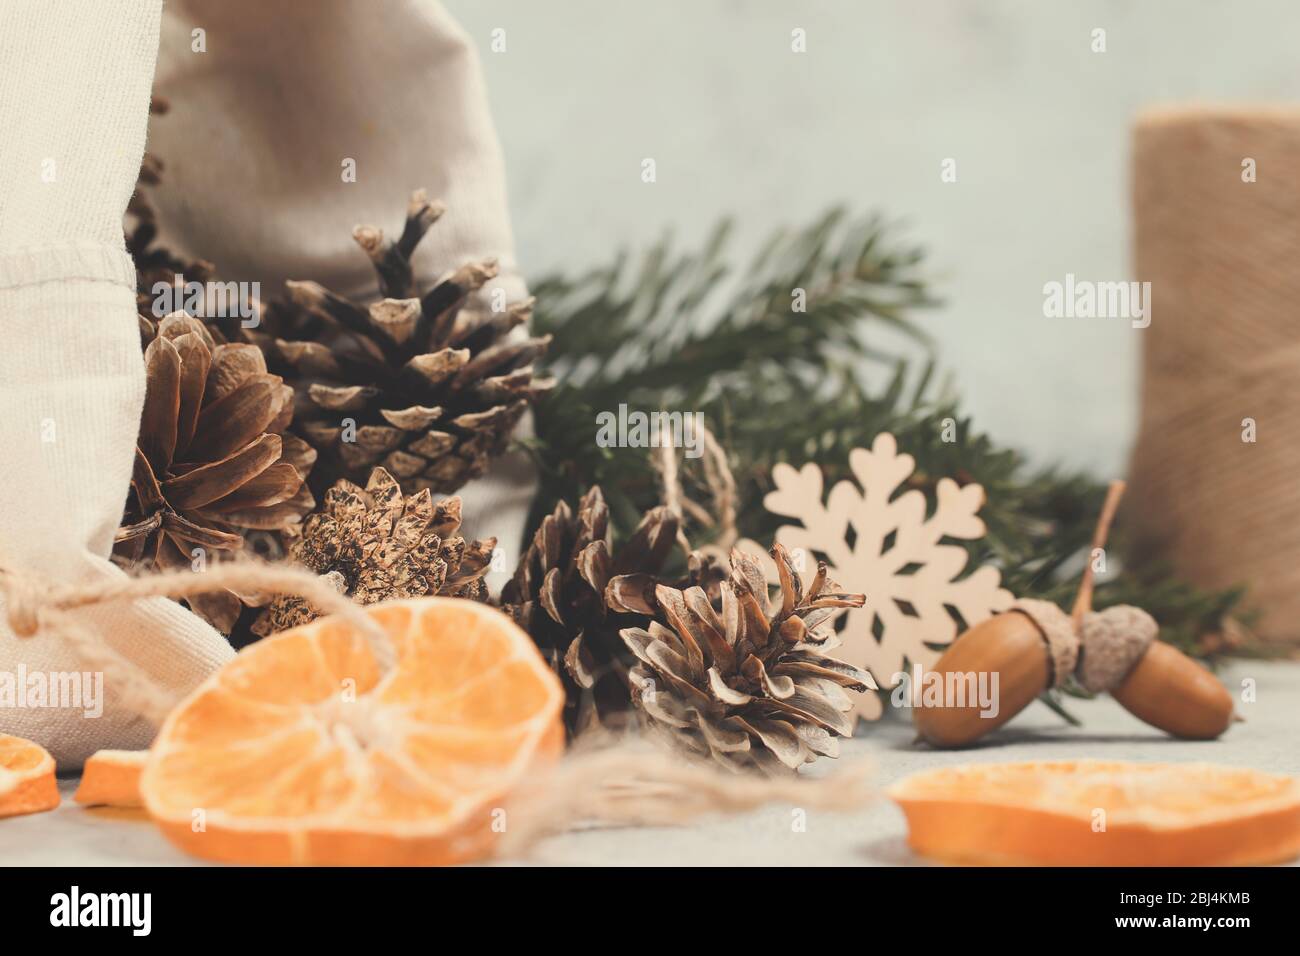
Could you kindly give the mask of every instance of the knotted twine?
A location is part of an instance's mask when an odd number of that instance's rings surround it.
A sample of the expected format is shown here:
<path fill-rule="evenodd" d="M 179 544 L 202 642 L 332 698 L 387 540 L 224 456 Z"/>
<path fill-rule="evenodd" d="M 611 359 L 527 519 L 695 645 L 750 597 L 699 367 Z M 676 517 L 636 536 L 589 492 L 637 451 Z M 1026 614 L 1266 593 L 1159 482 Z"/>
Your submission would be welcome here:
<path fill-rule="evenodd" d="M 692 762 L 631 737 L 615 745 L 592 738 L 553 767 L 524 782 L 511 799 L 510 828 L 496 852 L 519 854 L 547 835 L 582 824 L 619 825 L 674 825 L 712 815 L 744 812 L 772 802 L 788 801 L 806 809 L 844 811 L 860 808 L 873 798 L 868 762 L 860 759 L 834 776 L 819 778 L 768 778 L 735 774 Z M 179 700 L 75 617 L 75 611 L 93 606 L 150 597 L 181 598 L 218 589 L 290 594 L 304 598 L 322 612 L 346 618 L 367 641 L 382 673 L 398 663 L 393 643 L 377 622 L 320 577 L 303 569 L 242 559 L 197 572 L 184 570 L 108 578 L 74 585 L 29 574 L 0 563 L 0 593 L 5 599 L 8 623 L 20 640 L 40 635 L 64 640 L 85 664 L 103 673 L 106 686 L 113 685 L 117 703 L 159 726 Z"/>
<path fill-rule="evenodd" d="M 103 673 L 106 686 L 113 686 L 119 705 L 148 719 L 156 728 L 181 698 L 158 685 L 145 671 L 109 646 L 98 633 L 77 619 L 73 611 L 92 606 L 149 597 L 181 598 L 222 589 L 279 592 L 303 597 L 325 613 L 343 615 L 366 638 L 381 669 L 388 670 L 395 662 L 394 648 L 385 632 L 355 604 L 338 593 L 317 575 L 291 566 L 279 566 L 248 560 L 218 564 L 203 571 L 173 570 L 132 577 L 123 574 L 73 585 L 33 575 L 0 563 L 0 594 L 4 594 L 9 625 L 18 638 L 30 638 L 39 634 L 64 640 L 85 665 Z"/>
<path fill-rule="evenodd" d="M 1134 136 L 1133 181 L 1135 280 L 1151 282 L 1151 325 L 1133 332 L 1142 344 L 1141 424 L 1130 467 L 1132 490 L 1127 511 L 1137 558 L 1167 562 L 1181 577 L 1211 590 L 1246 584 L 1261 613 L 1256 630 L 1267 639 L 1300 641 L 1300 443 L 1300 334 L 1294 316 L 1300 296 L 1300 270 L 1294 267 L 1300 240 L 1300 109 L 1188 107 L 1150 111 L 1138 120 Z"/>

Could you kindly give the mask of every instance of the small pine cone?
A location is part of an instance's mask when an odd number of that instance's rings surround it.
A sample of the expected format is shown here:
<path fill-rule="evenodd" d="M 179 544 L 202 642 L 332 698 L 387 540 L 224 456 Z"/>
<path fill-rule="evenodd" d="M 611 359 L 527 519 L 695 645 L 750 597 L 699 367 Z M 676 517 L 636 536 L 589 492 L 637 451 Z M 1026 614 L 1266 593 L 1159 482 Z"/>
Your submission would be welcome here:
<path fill-rule="evenodd" d="M 576 516 L 565 501 L 543 520 L 501 596 L 502 606 L 532 637 L 565 684 L 568 699 L 565 717 L 570 732 L 575 734 L 595 724 L 613 725 L 631 707 L 626 672 L 633 661 L 618 635 L 619 628 L 646 625 L 657 609 L 649 603 L 660 572 L 675 542 L 679 522 L 666 507 L 648 511 L 636 530 L 618 550 L 611 548 L 608 509 L 599 487 L 594 487 L 581 499 Z"/>
<path fill-rule="evenodd" d="M 158 323 L 142 322 L 150 341 L 145 351 L 146 390 L 129 499 L 114 545 L 114 562 L 130 570 L 192 567 L 197 550 L 209 564 L 244 551 L 247 536 L 256 532 L 291 533 L 316 504 L 305 482 L 317 453 L 295 435 L 285 433 L 293 412 L 293 390 L 268 372 L 262 351 L 248 344 L 217 344 L 201 320 L 177 312 Z M 186 599 L 190 607 L 224 633 L 230 633 L 242 609 L 241 597 L 227 590 Z"/>
<path fill-rule="evenodd" d="M 863 606 L 865 596 L 840 593 L 822 563 L 806 591 L 785 549 L 778 544 L 771 550 L 780 574 L 780 603 L 769 606 L 768 586 L 757 560 L 738 550 L 732 550 L 730 577 L 718 585 L 719 599 L 711 602 L 701 587 L 655 589 L 655 601 L 662 612 L 646 627 L 625 628 L 620 634 L 639 662 L 631 671 L 632 697 L 648 726 L 691 755 L 712 760 L 729 769 L 788 774 L 821 755 L 838 756 L 838 737 L 852 734 L 852 701 L 843 688 L 861 692 L 876 686 L 869 673 L 825 654 L 839 643 L 829 623 L 842 608 Z"/>
<path fill-rule="evenodd" d="M 514 429 L 530 405 L 554 383 L 534 376 L 532 363 L 545 352 L 550 339 L 512 334 L 529 320 L 532 300 L 495 312 L 464 308 L 469 297 L 497 274 L 496 260 L 466 264 L 424 291 L 414 274 L 411 258 L 420 240 L 444 211 L 418 190 L 411 198 L 404 228 L 396 241 L 389 241 L 377 227 L 360 226 L 353 237 L 370 258 L 377 274 L 381 299 L 367 304 L 355 302 L 308 281 L 286 283 L 291 301 L 273 310 L 277 336 L 273 347 L 300 396 L 296 431 L 321 452 L 330 479 L 339 476 L 359 481 L 377 464 L 386 468 L 408 493 L 423 489 L 449 494 L 484 473 L 490 460 L 504 450 Z"/>
<path fill-rule="evenodd" d="M 338 592 L 363 605 L 418 596 L 449 596 L 485 602 L 489 598 L 483 578 L 489 567 L 496 539 L 467 542 L 458 533 L 461 522 L 461 500 L 457 497 L 435 502 L 428 489 L 404 497 L 397 481 L 383 468 L 374 468 L 364 490 L 348 480 L 340 480 L 325 494 L 322 509 L 308 519 L 290 553 L 291 559 L 324 577 Z M 251 627 L 254 634 L 263 637 L 313 620 L 320 615 L 306 600 L 295 596 L 280 596 L 273 599 Z"/>

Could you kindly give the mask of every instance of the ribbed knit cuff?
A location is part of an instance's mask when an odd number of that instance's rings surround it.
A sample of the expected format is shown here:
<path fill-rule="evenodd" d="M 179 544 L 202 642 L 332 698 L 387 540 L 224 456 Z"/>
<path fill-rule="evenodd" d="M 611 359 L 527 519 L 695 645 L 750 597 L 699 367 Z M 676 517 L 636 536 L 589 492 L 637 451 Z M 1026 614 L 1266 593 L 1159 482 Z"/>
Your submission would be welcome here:
<path fill-rule="evenodd" d="M 86 241 L 20 249 L 0 253 L 0 289 L 16 288 L 44 283 L 71 280 L 105 281 L 135 289 L 136 277 L 134 263 L 125 250 L 100 243 Z"/>

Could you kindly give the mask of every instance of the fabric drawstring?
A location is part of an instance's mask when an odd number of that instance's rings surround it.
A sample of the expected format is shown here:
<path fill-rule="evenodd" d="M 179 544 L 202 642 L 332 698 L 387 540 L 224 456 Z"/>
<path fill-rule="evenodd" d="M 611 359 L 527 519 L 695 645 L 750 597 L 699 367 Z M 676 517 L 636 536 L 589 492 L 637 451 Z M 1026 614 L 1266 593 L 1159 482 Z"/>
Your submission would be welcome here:
<path fill-rule="evenodd" d="M 293 594 L 304 598 L 325 613 L 342 615 L 368 640 L 380 669 L 387 670 L 396 664 L 395 651 L 386 633 L 356 604 L 337 593 L 325 580 L 307 570 L 243 560 L 210 567 L 204 571 L 174 570 L 132 577 L 121 575 L 79 584 L 65 584 L 0 564 L 0 592 L 5 598 L 8 624 L 19 639 L 45 635 L 63 639 L 83 662 L 104 673 L 106 682 L 111 682 L 121 705 L 158 726 L 179 698 L 162 688 L 147 672 L 109 646 L 93 629 L 75 618 L 74 611 L 115 602 L 152 597 L 182 598 L 225 588 Z"/>

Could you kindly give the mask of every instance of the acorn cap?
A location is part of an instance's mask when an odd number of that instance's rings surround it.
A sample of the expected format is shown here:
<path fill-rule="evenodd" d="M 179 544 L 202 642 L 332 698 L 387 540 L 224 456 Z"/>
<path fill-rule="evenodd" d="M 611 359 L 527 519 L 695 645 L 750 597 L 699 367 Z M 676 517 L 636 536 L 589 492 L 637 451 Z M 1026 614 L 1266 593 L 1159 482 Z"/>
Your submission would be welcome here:
<path fill-rule="evenodd" d="M 1150 615 L 1140 608 L 1126 605 L 1108 607 L 1102 612 L 1089 612 L 1084 617 L 1081 629 L 1081 646 L 1077 677 L 1084 688 L 1093 693 L 1109 691 L 1121 684 L 1146 652 L 1157 635 L 1158 625 Z"/>
<path fill-rule="evenodd" d="M 1020 599 L 1009 610 L 1020 612 L 1033 620 L 1045 638 L 1052 663 L 1052 687 L 1060 687 L 1074 670 L 1079 654 L 1079 640 L 1071 618 L 1054 603 L 1035 599 Z"/>

